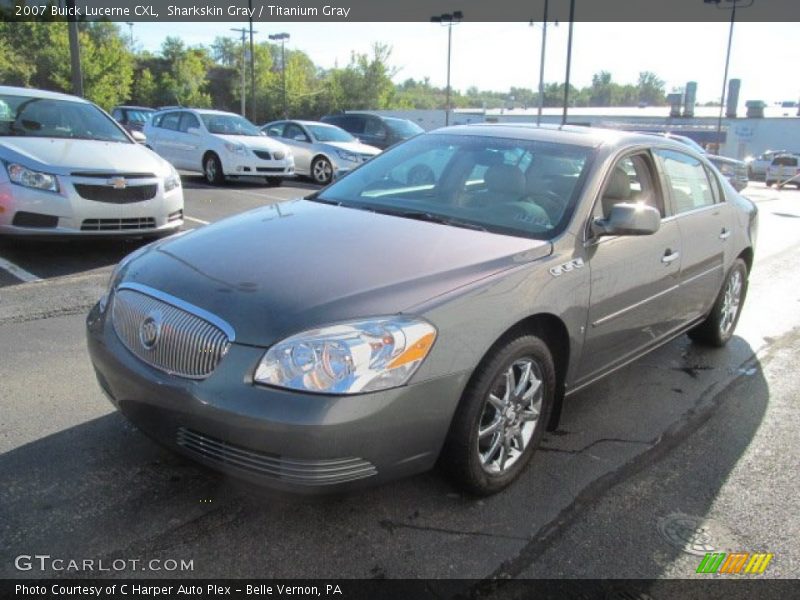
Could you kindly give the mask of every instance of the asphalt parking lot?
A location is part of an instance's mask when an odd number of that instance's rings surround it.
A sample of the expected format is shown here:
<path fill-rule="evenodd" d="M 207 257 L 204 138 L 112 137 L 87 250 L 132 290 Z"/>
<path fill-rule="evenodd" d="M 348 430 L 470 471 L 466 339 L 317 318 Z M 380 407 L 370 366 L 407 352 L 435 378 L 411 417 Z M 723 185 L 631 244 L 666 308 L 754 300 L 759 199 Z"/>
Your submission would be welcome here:
<path fill-rule="evenodd" d="M 684 336 L 574 396 L 565 407 L 560 429 L 549 434 L 519 482 L 497 496 L 480 500 L 459 494 L 438 471 L 353 495 L 313 501 L 272 496 L 236 484 L 173 455 L 150 442 L 114 412 L 97 387 L 85 350 L 83 316 L 101 293 L 113 264 L 142 242 L 0 242 L 0 330 L 2 395 L 0 410 L 0 577 L 19 577 L 13 557 L 37 552 L 65 558 L 193 560 L 192 573 L 123 569 L 102 576 L 357 577 L 495 578 L 534 577 L 693 577 L 701 556 L 690 552 L 700 533 L 714 549 L 775 553 L 765 577 L 792 577 L 800 570 L 800 495 L 797 481 L 800 380 L 795 375 L 800 352 L 800 227 L 800 191 L 774 191 L 756 182 L 744 192 L 760 206 L 760 234 L 749 294 L 735 338 L 726 349 L 698 349 Z M 187 227 L 200 227 L 234 213 L 309 193 L 315 186 L 297 181 L 277 189 L 243 181 L 211 189 L 196 177 L 184 176 Z M 695 523 L 677 531 L 695 532 L 693 539 L 665 535 L 676 523 Z M 47 569 L 26 576 L 61 577 L 65 574 Z"/>

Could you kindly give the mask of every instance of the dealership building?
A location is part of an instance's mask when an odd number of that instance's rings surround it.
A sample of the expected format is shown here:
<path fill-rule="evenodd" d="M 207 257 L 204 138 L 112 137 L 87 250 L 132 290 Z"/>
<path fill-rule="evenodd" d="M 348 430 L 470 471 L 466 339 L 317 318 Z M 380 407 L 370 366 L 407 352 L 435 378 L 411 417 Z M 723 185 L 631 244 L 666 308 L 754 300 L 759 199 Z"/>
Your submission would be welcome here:
<path fill-rule="evenodd" d="M 720 106 L 682 106 L 679 98 L 669 98 L 674 104 L 662 106 L 606 107 L 573 107 L 568 110 L 567 123 L 576 125 L 648 132 L 669 132 L 690 137 L 712 152 L 739 159 L 757 155 L 767 150 L 787 150 L 800 153 L 800 109 L 795 101 L 776 106 L 768 106 L 759 101 L 749 101 L 744 108 L 727 106 L 719 129 Z M 466 124 L 490 122 L 535 123 L 538 111 L 536 107 L 521 108 L 479 109 L 457 109 L 450 114 L 450 124 Z M 443 110 L 401 110 L 397 111 L 368 111 L 373 113 L 404 118 L 414 121 L 427 130 L 445 126 L 445 116 Z M 541 122 L 545 124 L 560 124 L 562 120 L 562 108 L 543 108 Z M 718 135 L 721 139 L 721 150 L 716 152 Z"/>

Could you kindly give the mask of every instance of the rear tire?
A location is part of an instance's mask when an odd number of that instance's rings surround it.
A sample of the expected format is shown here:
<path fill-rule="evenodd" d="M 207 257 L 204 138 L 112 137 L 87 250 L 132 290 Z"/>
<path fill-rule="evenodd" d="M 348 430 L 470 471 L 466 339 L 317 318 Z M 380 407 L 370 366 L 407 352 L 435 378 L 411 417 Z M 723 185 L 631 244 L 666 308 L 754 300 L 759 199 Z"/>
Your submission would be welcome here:
<path fill-rule="evenodd" d="M 746 295 L 747 287 L 747 267 L 742 259 L 736 259 L 727 276 L 711 311 L 704 321 L 688 332 L 689 337 L 697 343 L 714 347 L 722 347 L 730 340 L 737 324 Z"/>
<path fill-rule="evenodd" d="M 491 350 L 475 371 L 462 397 L 452 423 L 439 463 L 445 473 L 466 491 L 478 495 L 489 495 L 498 492 L 513 482 L 525 468 L 544 434 L 553 405 L 556 386 L 555 368 L 552 355 L 544 342 L 534 335 L 520 335 Z"/>
<path fill-rule="evenodd" d="M 213 153 L 208 153 L 203 160 L 203 172 L 205 180 L 208 184 L 218 186 L 223 185 L 225 181 L 225 177 L 219 157 Z"/>

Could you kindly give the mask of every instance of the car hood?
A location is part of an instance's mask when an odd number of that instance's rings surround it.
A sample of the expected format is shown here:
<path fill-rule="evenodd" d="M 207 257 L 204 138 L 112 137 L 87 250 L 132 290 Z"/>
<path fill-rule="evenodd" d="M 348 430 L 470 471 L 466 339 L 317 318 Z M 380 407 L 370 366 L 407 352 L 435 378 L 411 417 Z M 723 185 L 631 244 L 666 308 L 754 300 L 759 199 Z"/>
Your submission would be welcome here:
<path fill-rule="evenodd" d="M 547 242 L 453 227 L 301 200 L 259 208 L 151 246 L 124 267 L 120 280 L 146 285 L 174 296 L 221 317 L 234 327 L 237 343 L 266 346 L 295 333 L 318 326 L 348 319 L 400 313 L 419 303 L 492 274 L 551 254 L 552 246 Z"/>
<path fill-rule="evenodd" d="M 166 174 L 169 170 L 169 165 L 160 157 L 140 144 L 132 143 L 120 143 L 86 140 L 52 138 L 15 137 L 3 138 L 0 144 L 6 160 L 22 162 L 27 167 L 61 175 L 66 175 L 74 171 L 145 173 Z"/>
<path fill-rule="evenodd" d="M 266 136 L 249 136 L 231 135 L 213 134 L 215 137 L 230 143 L 241 144 L 251 149 L 258 150 L 265 150 L 273 152 L 279 150 L 288 151 L 289 149 L 286 145 Z"/>
<path fill-rule="evenodd" d="M 340 149 L 358 154 L 375 155 L 379 154 L 381 151 L 379 148 L 356 141 L 354 142 L 324 142 L 325 145 L 338 149 Z"/>

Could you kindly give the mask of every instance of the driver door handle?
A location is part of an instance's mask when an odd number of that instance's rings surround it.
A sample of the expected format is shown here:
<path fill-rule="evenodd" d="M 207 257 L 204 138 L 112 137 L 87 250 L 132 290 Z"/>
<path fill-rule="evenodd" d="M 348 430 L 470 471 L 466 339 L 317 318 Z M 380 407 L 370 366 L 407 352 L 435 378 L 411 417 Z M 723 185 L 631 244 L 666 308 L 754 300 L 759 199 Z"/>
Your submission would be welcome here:
<path fill-rule="evenodd" d="M 669 249 L 667 249 L 661 260 L 663 264 L 667 265 L 677 260 L 680 256 L 680 252 L 674 252 Z"/>
<path fill-rule="evenodd" d="M 719 235 L 719 239 L 723 240 L 723 241 L 730 237 L 731 233 L 727 228 L 723 228 Z"/>

